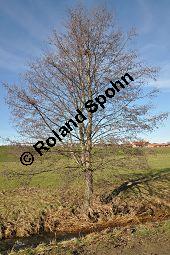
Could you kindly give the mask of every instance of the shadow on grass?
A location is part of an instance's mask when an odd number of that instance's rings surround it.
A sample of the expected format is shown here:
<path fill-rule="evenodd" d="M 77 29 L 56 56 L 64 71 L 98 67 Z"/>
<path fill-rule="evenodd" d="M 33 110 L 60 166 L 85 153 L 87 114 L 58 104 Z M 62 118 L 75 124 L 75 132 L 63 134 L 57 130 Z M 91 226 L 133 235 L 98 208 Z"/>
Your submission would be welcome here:
<path fill-rule="evenodd" d="M 126 177 L 128 180 L 123 183 L 119 186 L 114 189 L 113 191 L 108 194 L 105 194 L 101 195 L 100 200 L 101 202 L 105 204 L 110 203 L 113 199 L 113 198 L 117 196 L 121 193 L 127 191 L 131 189 L 132 190 L 135 188 L 137 188 L 140 193 L 142 192 L 140 188 L 141 185 L 144 185 L 146 190 L 147 190 L 150 195 L 157 194 L 159 194 L 159 189 L 155 188 L 154 185 L 155 183 L 160 182 L 161 182 L 162 188 L 164 188 L 163 184 L 170 181 L 170 168 L 166 168 L 156 172 L 150 171 L 148 173 L 142 174 L 134 174 L 126 175 Z"/>

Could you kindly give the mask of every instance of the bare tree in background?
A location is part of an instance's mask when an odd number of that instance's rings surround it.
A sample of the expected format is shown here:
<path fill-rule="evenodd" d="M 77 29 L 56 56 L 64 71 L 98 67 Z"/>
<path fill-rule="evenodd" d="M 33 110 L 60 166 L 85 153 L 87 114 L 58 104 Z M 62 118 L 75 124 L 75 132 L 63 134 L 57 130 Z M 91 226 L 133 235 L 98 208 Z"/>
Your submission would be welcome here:
<path fill-rule="evenodd" d="M 139 59 L 136 51 L 130 49 L 130 42 L 136 34 L 132 31 L 126 34 L 116 28 L 114 17 L 109 11 L 104 8 L 97 8 L 89 11 L 82 7 L 79 7 L 68 11 L 68 19 L 62 33 L 58 34 L 55 30 L 51 37 L 49 50 L 44 53 L 42 57 L 30 65 L 29 69 L 24 75 L 24 82 L 22 86 L 10 86 L 6 84 L 8 91 L 8 97 L 7 101 L 12 110 L 12 116 L 20 134 L 25 137 L 31 139 L 35 142 L 38 140 L 45 140 L 50 136 L 54 136 L 52 130 L 58 131 L 69 119 L 75 120 L 76 110 L 79 109 L 87 119 L 81 123 L 77 123 L 77 127 L 71 122 L 72 130 L 61 140 L 67 149 L 82 169 L 87 186 L 86 191 L 86 204 L 89 209 L 90 207 L 93 190 L 93 168 L 92 149 L 95 144 L 102 141 L 115 143 L 126 142 L 132 139 L 136 139 L 142 131 L 150 131 L 156 126 L 158 122 L 166 117 L 167 114 L 153 115 L 151 111 L 152 107 L 151 100 L 156 91 L 151 91 L 147 83 L 156 78 L 157 69 L 146 65 Z M 107 101 L 102 108 L 98 103 L 98 110 L 94 113 L 88 112 L 84 105 L 87 100 L 93 100 L 104 92 L 109 87 L 113 87 L 108 82 L 118 80 L 127 72 L 134 78 L 134 82 L 131 83 L 114 96 L 114 98 L 107 98 Z M 79 148 L 80 153 L 76 151 Z"/>

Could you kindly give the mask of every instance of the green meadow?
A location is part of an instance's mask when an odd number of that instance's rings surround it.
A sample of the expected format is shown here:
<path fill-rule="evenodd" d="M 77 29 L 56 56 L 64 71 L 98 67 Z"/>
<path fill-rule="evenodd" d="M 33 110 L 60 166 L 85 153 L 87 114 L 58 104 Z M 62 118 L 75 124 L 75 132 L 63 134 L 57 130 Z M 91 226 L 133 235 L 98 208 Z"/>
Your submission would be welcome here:
<path fill-rule="evenodd" d="M 67 157 L 59 155 L 54 155 L 48 159 L 44 159 L 40 161 L 36 159 L 32 166 L 24 166 L 20 163 L 19 159 L 20 153 L 17 156 L 12 153 L 15 149 L 15 148 L 8 146 L 0 146 L 0 190 L 16 189 L 25 185 L 32 187 L 45 188 L 53 188 L 55 189 L 66 185 L 64 184 L 79 185 L 83 185 L 83 179 L 81 169 L 76 168 L 75 162 Z M 104 163 L 100 165 L 99 159 L 100 155 L 95 158 L 95 154 L 94 152 L 95 163 L 94 168 L 97 166 L 97 170 L 94 171 L 94 175 L 95 183 L 99 183 L 103 181 L 108 182 L 112 184 L 119 184 L 130 175 L 134 175 L 146 174 L 150 172 L 169 171 L 170 169 L 170 147 L 168 148 L 157 148 L 149 149 L 147 148 L 143 149 L 148 163 L 148 167 L 143 167 L 146 169 L 138 169 L 135 164 L 127 168 L 124 166 L 119 167 L 119 163 L 118 160 L 121 155 L 116 155 L 116 160 L 112 153 L 113 152 L 106 153 Z M 10 173 L 16 173 L 23 173 L 23 176 L 14 175 L 9 177 Z M 27 176 L 32 170 L 32 173 L 37 172 L 43 172 L 39 174 Z M 49 166 L 49 162 L 52 162 L 53 166 Z M 128 155 L 126 161 L 125 166 L 128 161 Z M 95 148 L 95 153 L 99 150 Z M 44 172 L 44 169 L 48 171 Z"/>

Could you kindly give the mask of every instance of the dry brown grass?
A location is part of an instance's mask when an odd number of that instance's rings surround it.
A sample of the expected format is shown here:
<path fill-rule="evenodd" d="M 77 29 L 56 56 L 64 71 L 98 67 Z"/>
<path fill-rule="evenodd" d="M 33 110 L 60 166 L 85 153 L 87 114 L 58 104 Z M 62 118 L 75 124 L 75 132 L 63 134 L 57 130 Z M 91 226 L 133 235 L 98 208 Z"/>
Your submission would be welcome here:
<path fill-rule="evenodd" d="M 46 232 L 50 233 L 54 233 L 58 236 L 66 234 L 87 233 L 95 231 L 100 231 L 110 226 L 111 227 L 123 226 L 132 223 L 137 224 L 144 221 L 152 221 L 169 217 L 170 213 L 170 209 L 168 201 L 153 197 L 145 199 L 128 197 L 126 199 L 120 196 L 114 199 L 112 203 L 105 205 L 101 204 L 99 197 L 95 197 L 93 203 L 93 209 L 91 214 L 88 218 L 84 213 L 84 210 L 81 199 L 77 197 L 77 204 L 75 199 L 74 203 L 77 205 L 73 207 L 72 201 L 65 205 L 65 203 L 60 201 L 57 196 L 57 191 L 43 190 L 32 188 L 33 189 L 27 188 L 5 192 L 0 195 L 2 203 L 1 204 L 0 218 L 1 222 L 0 233 L 1 239 L 27 236 Z"/>

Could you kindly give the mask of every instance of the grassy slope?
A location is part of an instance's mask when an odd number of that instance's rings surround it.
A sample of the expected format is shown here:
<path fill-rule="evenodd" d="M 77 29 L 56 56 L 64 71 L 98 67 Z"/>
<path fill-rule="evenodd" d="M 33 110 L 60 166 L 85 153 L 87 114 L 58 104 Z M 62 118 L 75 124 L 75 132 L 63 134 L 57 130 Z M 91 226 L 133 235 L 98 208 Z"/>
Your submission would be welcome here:
<path fill-rule="evenodd" d="M 29 221 L 29 217 L 31 218 L 38 217 L 40 211 L 48 207 L 55 207 L 59 204 L 69 204 L 69 206 L 73 206 L 79 202 L 81 205 L 85 187 L 83 178 L 80 171 L 75 171 L 71 169 L 63 169 L 63 167 L 69 161 L 61 156 L 57 156 L 56 165 L 59 166 L 59 170 L 34 176 L 27 185 L 32 189 L 25 189 L 25 185 L 27 184 L 27 178 L 18 178 L 18 177 L 10 179 L 5 177 L 0 174 L 0 200 L 2 201 L 0 205 L 0 214 L 5 215 L 8 211 L 9 218 L 14 218 L 13 214 L 14 210 L 18 216 L 19 211 L 23 211 L 23 213 Z M 134 178 L 141 173 L 147 173 L 148 170 L 136 170 L 135 168 L 129 169 L 113 170 L 114 161 L 112 161 L 108 164 L 104 165 L 104 168 L 99 170 L 94 173 L 94 179 L 95 193 L 101 195 L 103 192 L 111 190 L 125 181 L 131 176 Z M 147 150 L 149 164 L 151 168 L 152 172 L 160 172 L 163 170 L 170 171 L 170 148 L 158 148 L 153 151 Z M 25 173 L 29 168 L 26 166 L 22 166 L 18 159 L 8 153 L 9 148 L 5 147 L 0 147 L 1 156 L 0 169 L 1 174 L 6 168 L 12 172 L 19 170 Z M 169 191 L 168 183 L 161 182 L 157 184 L 158 190 L 161 189 L 160 196 L 165 199 Z M 40 168 L 44 169 L 48 169 L 44 162 Z M 32 169 L 35 167 L 39 167 L 36 162 Z M 133 193 L 129 195 L 134 199 L 134 195 Z M 8 160 L 8 162 L 4 162 L 4 159 Z M 112 160 L 112 155 L 109 156 Z"/>
<path fill-rule="evenodd" d="M 34 249 L 29 248 L 21 250 L 17 252 L 14 251 L 15 249 L 8 254 L 13 255 L 39 255 L 37 254 L 46 255 L 81 255 L 108 255 L 106 254 L 115 255 L 134 255 L 138 254 L 143 255 L 149 254 L 162 255 L 169 255 L 170 249 L 170 245 L 169 241 L 170 235 L 170 221 L 168 220 L 161 223 L 150 223 L 145 225 L 140 225 L 132 228 L 128 227 L 116 229 L 108 229 L 99 233 L 93 233 L 81 238 L 73 238 L 70 240 L 63 241 L 56 243 L 54 240 L 50 245 L 46 245 L 43 243 L 39 245 Z"/>
<path fill-rule="evenodd" d="M 62 205 L 66 205 L 67 210 L 71 210 L 77 202 L 82 204 L 81 199 L 84 193 L 84 183 L 81 177 L 81 172 L 62 168 L 68 163 L 72 164 L 73 162 L 62 156 L 55 156 L 56 165 L 60 168 L 56 171 L 47 173 L 43 173 L 32 178 L 28 186 L 32 189 L 26 189 L 22 186 L 27 183 L 27 179 L 25 177 L 21 178 L 8 179 L 2 175 L 5 170 L 27 172 L 29 167 L 22 166 L 19 161 L 19 157 L 15 157 L 9 152 L 12 148 L 4 147 L 0 147 L 0 201 L 0 215 L 5 223 L 10 222 L 16 226 L 18 236 L 24 236 L 31 232 L 32 227 L 31 223 L 35 225 L 35 232 L 39 224 L 39 217 L 45 210 L 48 211 L 47 224 L 52 224 L 61 217 L 61 222 L 65 218 L 66 209 Z M 94 180 L 95 190 L 97 194 L 100 194 L 106 190 L 110 190 L 120 184 L 130 176 L 135 176 L 141 173 L 147 173 L 148 170 L 137 170 L 135 167 L 130 169 L 114 169 L 113 171 L 114 159 L 112 153 L 106 156 L 106 161 L 103 168 L 94 173 Z M 152 172 L 160 172 L 163 170 L 170 170 L 170 148 L 157 148 L 153 150 L 154 151 L 146 149 L 145 153 L 147 154 L 149 165 Z M 43 161 L 41 165 L 37 160 L 31 169 L 34 170 L 34 168 L 41 169 L 47 169 L 47 162 Z M 169 190 L 167 184 L 163 182 L 161 187 L 165 192 L 162 197 L 166 199 L 166 194 Z M 5 230 L 11 235 L 11 225 L 9 224 L 9 229 Z M 68 221 L 64 221 L 64 226 Z M 132 198 L 134 199 L 134 194 L 132 194 Z M 30 254 L 34 254 L 31 250 Z M 58 208 L 60 213 L 58 214 Z M 51 220 L 52 223 L 48 222 Z"/>

